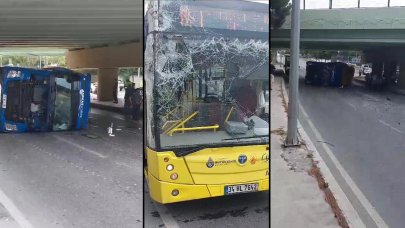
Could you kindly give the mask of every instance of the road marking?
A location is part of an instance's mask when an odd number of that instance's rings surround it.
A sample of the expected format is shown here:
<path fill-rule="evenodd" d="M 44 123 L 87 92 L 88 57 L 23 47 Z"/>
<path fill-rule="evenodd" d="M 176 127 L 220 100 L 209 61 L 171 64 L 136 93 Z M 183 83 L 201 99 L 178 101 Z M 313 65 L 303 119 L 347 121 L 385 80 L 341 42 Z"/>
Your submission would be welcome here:
<path fill-rule="evenodd" d="M 92 150 L 84 147 L 76 143 L 66 139 L 59 136 L 54 135 L 52 136 L 59 140 L 65 142 L 82 150 L 97 156 L 101 158 L 106 158 L 108 157 L 102 154 Z"/>
<path fill-rule="evenodd" d="M 375 223 L 379 228 L 388 228 L 388 226 L 372 205 L 368 200 L 346 171 L 343 167 L 330 149 L 325 144 L 319 144 L 325 151 L 340 173 L 354 194 L 365 209 Z M 310 119 L 308 115 L 300 103 L 300 109 L 303 115 L 305 116 L 309 126 L 313 132 L 316 138 L 321 141 L 324 141 L 320 134 Z"/>
<path fill-rule="evenodd" d="M 116 116 L 113 116 L 113 118 L 121 120 L 124 120 L 125 122 L 125 118 Z"/>
<path fill-rule="evenodd" d="M 179 228 L 179 226 L 177 222 L 170 213 L 166 210 L 165 210 L 164 206 L 158 203 L 157 203 L 151 199 L 150 199 L 160 216 L 166 228 Z M 145 184 L 144 182 L 145 189 L 146 187 L 149 193 L 148 185 L 147 181 Z"/>
<path fill-rule="evenodd" d="M 162 220 L 166 227 L 167 228 L 179 228 L 179 226 L 177 222 L 170 213 L 166 210 L 165 210 L 164 206 L 158 203 L 154 202 L 154 204 Z"/>
<path fill-rule="evenodd" d="M 313 144 L 311 140 L 301 125 L 300 121 L 298 121 L 298 131 L 302 141 L 306 142 L 306 146 L 309 150 L 313 151 L 313 156 L 314 162 L 317 162 L 317 165 L 321 171 L 323 176 L 334 196 L 347 221 L 351 227 L 362 228 L 366 228 L 364 223 L 353 206 L 351 201 L 348 198 L 346 194 L 338 183 L 336 179 L 320 154 Z M 284 81 L 281 81 L 281 91 L 284 99 L 288 104 L 288 95 L 285 88 Z M 308 115 L 303 110 L 301 105 L 299 105 L 301 113 L 308 119 L 309 119 Z"/>
<path fill-rule="evenodd" d="M 106 111 L 104 112 L 109 112 L 111 114 L 113 115 L 106 115 L 102 113 L 93 112 L 90 114 L 94 115 L 105 116 L 115 118 L 113 119 L 124 120 L 124 121 L 127 119 L 123 118 L 125 117 L 117 116 L 119 114 L 113 113 L 112 113 L 108 111 Z M 103 111 L 105 110 L 101 110 Z"/>
<path fill-rule="evenodd" d="M 140 132 L 138 132 L 126 129 L 122 129 L 122 131 L 129 132 L 135 134 L 140 134 Z"/>
<path fill-rule="evenodd" d="M 15 205 L 12 201 L 12 200 L 8 198 L 4 192 L 0 189 L 0 202 L 7 210 L 13 218 L 21 227 L 22 228 L 33 228 L 33 226 L 25 217 L 22 213 Z"/>
<path fill-rule="evenodd" d="M 348 102 L 346 103 L 354 109 L 357 110 L 357 107 L 353 104 L 350 102 Z"/>
<path fill-rule="evenodd" d="M 116 164 L 117 165 L 126 167 L 132 169 L 133 167 L 129 165 L 122 162 L 115 162 Z"/>
<path fill-rule="evenodd" d="M 382 120 L 378 120 L 380 123 L 388 127 L 397 132 L 401 134 L 405 134 L 405 132 L 398 129 L 392 126 L 388 123 Z"/>

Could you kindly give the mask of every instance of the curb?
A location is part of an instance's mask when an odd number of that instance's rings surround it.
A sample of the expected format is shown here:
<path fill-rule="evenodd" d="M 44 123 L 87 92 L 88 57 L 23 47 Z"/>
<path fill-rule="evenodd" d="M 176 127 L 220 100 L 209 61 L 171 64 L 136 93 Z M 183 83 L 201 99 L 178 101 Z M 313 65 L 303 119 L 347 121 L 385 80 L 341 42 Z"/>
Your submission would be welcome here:
<path fill-rule="evenodd" d="M 329 188 L 336 200 L 336 202 L 344 217 L 349 226 L 349 227 L 362 228 L 366 226 L 361 219 L 348 198 L 341 188 L 330 170 L 322 158 L 307 134 L 303 128 L 299 120 L 298 121 L 298 131 L 301 141 L 305 142 L 307 149 L 312 152 L 314 162 L 315 166 L 319 168 L 325 182 Z M 288 105 L 289 100 L 285 86 L 284 80 L 281 80 L 282 95 Z M 325 193 L 325 192 L 321 189 Z"/>

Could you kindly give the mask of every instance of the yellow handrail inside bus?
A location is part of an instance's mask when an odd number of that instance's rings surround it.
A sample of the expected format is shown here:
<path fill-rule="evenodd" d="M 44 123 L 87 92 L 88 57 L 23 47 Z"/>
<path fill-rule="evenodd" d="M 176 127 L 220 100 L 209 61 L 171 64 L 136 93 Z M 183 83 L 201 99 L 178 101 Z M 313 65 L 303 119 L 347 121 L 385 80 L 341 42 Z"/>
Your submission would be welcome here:
<path fill-rule="evenodd" d="M 173 110 L 169 111 L 164 117 L 165 118 L 167 118 L 172 114 L 179 108 L 180 108 L 180 106 L 176 106 Z"/>
<path fill-rule="evenodd" d="M 187 128 L 181 127 L 183 128 L 178 128 L 172 129 L 171 134 L 170 132 L 169 136 L 172 136 L 174 132 L 178 131 L 182 131 L 182 132 L 186 131 L 201 130 L 213 129 L 214 131 L 215 132 L 218 127 L 219 129 L 219 125 L 218 124 L 214 124 L 216 125 L 209 126 L 193 127 Z"/>
<path fill-rule="evenodd" d="M 233 105 L 227 115 L 226 120 L 225 118 L 225 122 L 228 122 L 228 118 L 229 119 L 232 112 L 234 108 Z"/>
<path fill-rule="evenodd" d="M 184 127 L 184 124 L 190 120 L 191 119 L 198 114 L 198 111 L 197 111 L 193 113 L 189 116 L 183 120 L 170 130 L 166 133 L 170 136 L 172 136 L 174 131 L 178 128 L 182 126 Z"/>
<path fill-rule="evenodd" d="M 175 123 L 175 124 L 181 121 L 182 120 L 169 120 L 171 121 L 166 121 L 162 127 L 162 131 L 163 130 L 165 130 L 165 131 L 164 132 L 164 133 L 168 133 L 166 132 L 169 131 L 171 128 L 172 126 L 173 128 L 174 124 L 170 127 L 167 128 L 169 129 L 165 129 L 167 130 L 164 129 L 166 128 L 164 127 L 170 123 Z"/>

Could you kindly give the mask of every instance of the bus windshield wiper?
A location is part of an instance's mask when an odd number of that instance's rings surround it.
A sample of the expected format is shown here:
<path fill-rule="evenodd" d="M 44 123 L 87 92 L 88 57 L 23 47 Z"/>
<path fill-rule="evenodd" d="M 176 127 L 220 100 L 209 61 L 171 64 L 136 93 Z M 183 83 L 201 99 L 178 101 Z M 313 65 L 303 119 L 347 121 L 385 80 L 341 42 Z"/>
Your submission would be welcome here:
<path fill-rule="evenodd" d="M 241 137 L 233 138 L 222 139 L 223 141 L 232 140 L 246 139 L 261 138 L 270 137 L 268 136 L 249 136 L 245 137 Z"/>
<path fill-rule="evenodd" d="M 185 149 L 181 149 L 173 150 L 177 157 L 178 156 L 185 156 L 185 155 L 193 153 L 203 149 L 209 148 L 206 146 L 196 146 L 198 147 L 194 147 Z"/>

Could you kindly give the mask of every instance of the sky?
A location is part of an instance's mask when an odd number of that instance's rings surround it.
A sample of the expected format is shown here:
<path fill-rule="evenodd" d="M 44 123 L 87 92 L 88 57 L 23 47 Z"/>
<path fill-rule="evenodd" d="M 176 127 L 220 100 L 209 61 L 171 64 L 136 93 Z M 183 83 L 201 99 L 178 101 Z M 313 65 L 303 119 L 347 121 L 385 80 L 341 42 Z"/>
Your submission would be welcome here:
<path fill-rule="evenodd" d="M 329 0 L 304 0 L 306 1 L 305 5 L 307 10 L 308 9 L 330 8 L 329 7 Z M 333 0 L 332 7 L 333 8 L 357 8 L 358 4 L 358 0 Z M 386 7 L 388 4 L 388 0 L 360 0 L 360 7 Z M 405 0 L 390 0 L 390 6 L 405 6 Z M 301 1 L 301 8 L 303 8 L 303 0 L 299 0 Z"/>

